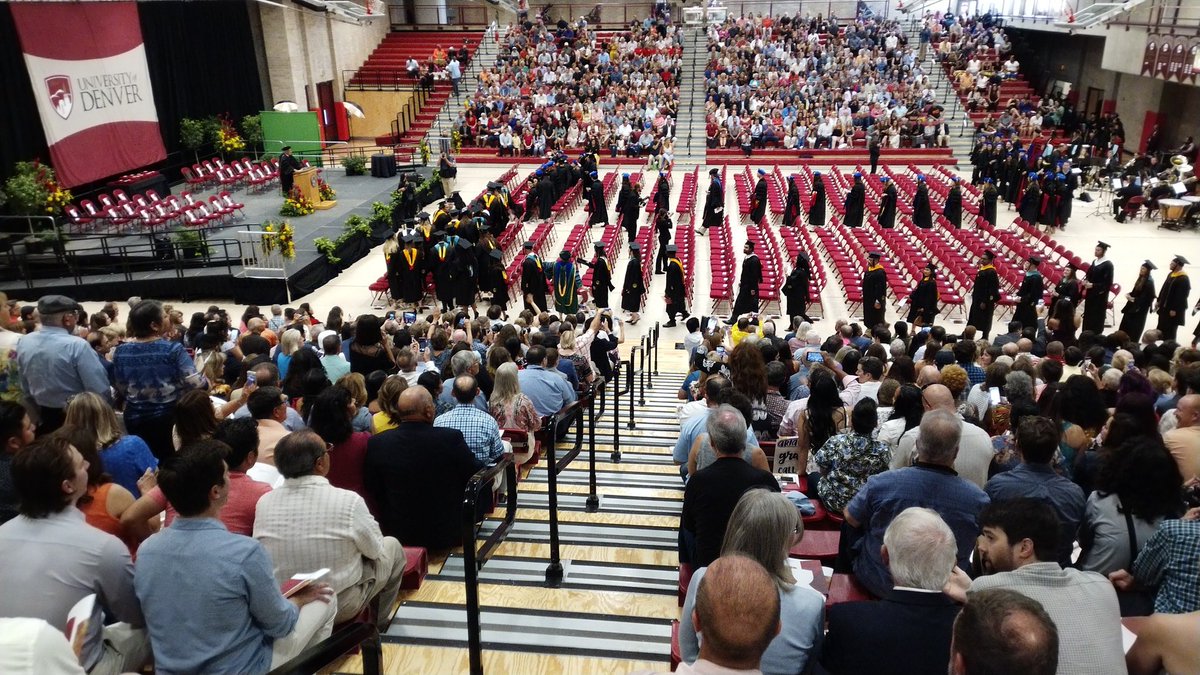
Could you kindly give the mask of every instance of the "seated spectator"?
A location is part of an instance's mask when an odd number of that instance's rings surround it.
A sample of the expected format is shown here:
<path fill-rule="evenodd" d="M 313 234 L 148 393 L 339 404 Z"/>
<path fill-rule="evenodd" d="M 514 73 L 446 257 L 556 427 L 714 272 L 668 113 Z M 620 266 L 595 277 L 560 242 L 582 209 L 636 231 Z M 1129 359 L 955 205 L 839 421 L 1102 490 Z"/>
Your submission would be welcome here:
<path fill-rule="evenodd" d="M 342 353 L 342 343 L 340 337 L 335 333 L 331 333 L 323 338 L 321 347 L 323 351 L 320 360 L 330 382 L 336 382 L 342 377 L 350 373 L 350 365 Z"/>
<path fill-rule="evenodd" d="M 954 623 L 950 675 L 969 675 L 999 673 L 1021 673 L 1025 675 L 1055 675 L 1058 671 L 1060 643 L 1058 630 L 1053 620 L 1040 603 L 1018 592 L 1004 589 L 990 589 L 972 593 Z"/>
<path fill-rule="evenodd" d="M 540 345 L 532 345 L 526 353 L 527 367 L 517 374 L 521 390 L 532 402 L 537 413 L 543 417 L 553 415 L 576 400 L 576 392 L 565 379 L 545 368 L 546 356 L 546 349 Z M 564 420 L 558 431 L 560 439 L 569 427 L 569 420 Z"/>
<path fill-rule="evenodd" d="M 450 360 L 450 369 L 454 376 L 444 378 L 442 392 L 437 401 L 437 412 L 439 416 L 458 405 L 453 393 L 453 381 L 457 378 L 463 376 L 469 376 L 476 379 L 480 372 L 481 360 L 477 352 L 471 349 L 465 349 L 454 354 Z M 486 398 L 477 388 L 477 394 L 472 404 L 482 412 L 487 413 L 488 409 Z"/>
<path fill-rule="evenodd" d="M 742 495 L 730 516 L 730 525 L 725 535 L 721 550 L 722 556 L 746 556 L 761 564 L 771 576 L 778 590 L 780 606 L 780 632 L 771 642 L 762 657 L 761 671 L 765 673 L 794 673 L 807 671 L 810 659 L 818 653 L 822 637 L 824 606 L 822 596 L 806 585 L 798 584 L 788 563 L 789 550 L 803 533 L 803 524 L 795 506 L 780 494 L 761 489 L 750 489 Z M 684 663 L 693 664 L 700 654 L 700 636 L 693 624 L 693 612 L 697 598 L 697 591 L 707 572 L 707 567 L 694 570 L 683 606 L 679 635 L 681 657 Z"/>
<path fill-rule="evenodd" d="M 43 619 L 25 618 L 2 618 L 0 622 L 0 671 L 9 675 L 41 675 L 48 672 L 57 675 L 83 675 L 87 672 L 81 666 L 75 651 L 62 630 L 53 626 Z"/>
<path fill-rule="evenodd" d="M 680 523 L 681 561 L 691 563 L 696 568 L 706 566 L 717 558 L 730 516 L 742 494 L 751 487 L 760 486 L 776 492 L 780 490 L 778 482 L 769 472 L 753 467 L 742 459 L 746 444 L 747 425 L 741 412 L 727 404 L 722 404 L 707 417 L 706 428 L 709 440 L 717 454 L 717 460 L 710 466 L 691 477 L 686 485 Z"/>
<path fill-rule="evenodd" d="M 223 408 L 224 415 L 218 414 L 218 417 L 232 416 L 234 418 L 252 418 L 251 414 L 247 404 L 250 392 L 248 387 L 231 393 L 231 403 Z M 256 365 L 252 370 L 256 378 L 255 386 L 259 388 L 270 387 L 279 387 L 279 375 L 278 370 L 274 364 L 268 362 Z M 288 406 L 283 426 L 289 431 L 296 431 L 306 428 L 302 415 L 294 408 Z M 235 410 L 230 414 L 228 410 L 229 406 L 235 406 Z"/>
<path fill-rule="evenodd" d="M 260 453 L 257 461 L 274 466 L 273 455 L 275 445 L 290 432 L 282 423 L 286 420 L 289 400 L 278 387 L 259 387 L 249 396 L 247 406 L 258 427 L 259 434 L 258 453 Z"/>
<path fill-rule="evenodd" d="M 986 575 L 972 581 L 957 571 L 946 590 L 953 597 L 962 599 L 965 590 L 967 602 L 978 591 L 999 588 L 1014 590 L 1040 603 L 1056 625 L 1059 633 L 1058 674 L 1077 674 L 1107 672 L 1124 672 L 1119 604 L 1112 584 L 1100 574 L 1061 567 L 1057 562 L 1059 524 L 1051 506 L 1041 501 L 1026 498 L 991 504 L 980 513 L 979 559 Z"/>
<path fill-rule="evenodd" d="M 322 392 L 311 404 L 309 418 L 310 428 L 320 436 L 324 442 L 332 446 L 329 450 L 329 466 L 326 477 L 331 485 L 359 494 L 365 498 L 366 492 L 364 484 L 363 467 L 370 433 L 353 431 L 352 421 L 357 410 L 348 390 L 334 385 Z"/>
<path fill-rule="evenodd" d="M 521 391 L 518 370 L 515 363 L 509 362 L 501 365 L 496 369 L 492 396 L 489 399 L 489 411 L 496 420 L 501 429 L 517 429 L 533 435 L 541 428 L 541 419 L 531 400 Z"/>
<path fill-rule="evenodd" d="M 1160 613 L 1181 614 L 1200 610 L 1200 577 L 1197 573 L 1196 545 L 1200 540 L 1200 509 L 1191 509 L 1183 518 L 1164 520 L 1138 553 L 1131 571 L 1121 570 L 1109 575 L 1118 590 L 1127 591 L 1139 588 L 1150 589 L 1157 588 L 1154 598 L 1154 611 Z"/>
<path fill-rule="evenodd" d="M 882 556 L 887 564 L 895 585 L 880 602 L 864 601 L 834 604 L 829 610 L 829 628 L 820 662 L 830 673 L 919 674 L 940 675 L 945 672 L 950 655 L 952 627 L 959 607 L 941 592 L 955 567 L 957 547 L 954 533 L 934 510 L 910 506 L 895 517 L 884 532 Z"/>
<path fill-rule="evenodd" d="M 1084 515 L 1085 499 L 1079 486 L 1054 472 L 1051 463 L 1059 442 L 1059 429 L 1050 418 L 1036 416 L 1023 418 L 1016 432 L 1016 446 L 1022 458 L 1021 465 L 990 478 L 985 487 L 985 491 L 993 502 L 1026 497 L 1044 501 L 1053 507 L 1060 523 L 1059 554 L 1056 559 L 1062 566 L 1070 566 L 1075 534 Z"/>
<path fill-rule="evenodd" d="M 202 390 L 194 390 L 186 393 L 179 399 L 173 412 L 174 420 L 172 431 L 172 443 L 175 450 L 183 446 L 211 437 L 217 426 L 217 419 L 212 400 L 207 392 Z"/>
<path fill-rule="evenodd" d="M 35 428 L 25 408 L 19 404 L 9 401 L 0 401 L 0 477 L 0 525 L 17 516 L 19 509 L 19 500 L 12 472 L 13 457 L 22 449 L 34 441 L 35 435 Z M 149 448 L 144 451 L 149 455 Z"/>
<path fill-rule="evenodd" d="M 983 490 L 958 476 L 953 469 L 958 451 L 962 423 L 954 414 L 944 410 L 931 410 L 923 416 L 919 428 L 921 432 L 917 442 L 918 459 L 913 466 L 870 476 L 843 512 L 847 523 L 861 535 L 861 542 L 853 562 L 853 569 L 858 581 L 874 595 L 882 598 L 894 585 L 881 553 L 884 532 L 894 517 L 909 506 L 924 506 L 938 513 L 955 534 L 958 547 L 958 565 L 968 566 L 978 530 L 977 515 L 989 501 Z"/>
<path fill-rule="evenodd" d="M 994 455 L 991 440 L 986 431 L 975 425 L 966 423 L 957 412 L 956 401 L 946 386 L 939 384 L 932 384 L 922 388 L 922 399 L 925 415 L 934 410 L 942 410 L 953 414 L 959 421 L 959 445 L 953 469 L 962 477 L 981 488 L 987 483 L 988 471 Z M 908 431 L 901 437 L 891 464 L 892 468 L 906 467 L 913 463 L 914 449 L 919 439 L 920 426 Z"/>
<path fill-rule="evenodd" d="M 332 460 L 325 441 L 314 432 L 306 430 L 289 435 L 278 446 L 278 466 L 285 479 L 284 485 L 263 497 L 257 506 L 254 535 L 274 562 L 275 581 L 281 585 L 294 575 L 325 568 L 332 570 L 324 579 L 337 596 L 337 613 L 333 622 L 340 623 L 353 619 L 372 603 L 377 608 L 376 623 L 382 632 L 389 624 L 405 566 L 405 554 L 399 540 L 384 536 L 360 494 L 332 486 L 327 478 Z"/>
<path fill-rule="evenodd" d="M 825 442 L 814 454 L 813 459 L 822 474 L 816 490 L 826 508 L 838 514 L 843 510 L 870 476 L 887 471 L 892 456 L 888 444 L 871 439 L 877 424 L 876 405 L 873 399 L 863 398 L 856 405 L 851 416 L 851 433 L 835 435 Z"/>
<path fill-rule="evenodd" d="M 680 435 L 676 442 L 673 452 L 673 461 L 681 466 L 681 476 L 688 477 L 687 468 L 692 449 L 700 436 L 706 433 L 707 418 L 726 398 L 725 390 L 732 390 L 732 385 L 728 379 L 722 376 L 713 375 L 706 379 L 704 389 L 704 400 L 706 407 L 681 423 Z M 751 428 L 747 427 L 746 444 L 758 447 L 758 441 Z"/>
<path fill-rule="evenodd" d="M 1157 675 L 1162 672 L 1173 673 L 1186 672 L 1200 662 L 1200 642 L 1194 639 L 1195 624 L 1200 618 L 1200 611 L 1187 614 L 1155 614 L 1139 621 L 1136 640 L 1126 654 L 1126 663 L 1130 675 Z"/>
<path fill-rule="evenodd" d="M 371 432 L 373 421 L 369 406 L 371 399 L 367 390 L 365 379 L 360 373 L 349 373 L 338 380 L 334 386 L 345 389 L 351 396 L 352 403 L 356 411 L 352 419 L 352 427 L 355 432 Z"/>
<path fill-rule="evenodd" d="M 137 483 L 145 474 L 157 468 L 158 462 L 145 442 L 137 436 L 122 434 L 121 427 L 111 405 L 98 395 L 91 392 L 85 392 L 75 396 L 67 407 L 65 423 L 77 428 L 92 430 L 98 444 L 103 471 L 112 477 L 113 481 L 123 487 L 136 497 L 141 494 Z"/>
<path fill-rule="evenodd" d="M 411 545 L 429 548 L 444 548 L 461 544 L 462 533 L 462 507 L 463 491 L 469 479 L 481 466 L 458 430 L 434 427 L 434 399 L 423 386 L 405 389 L 398 402 L 399 427 L 369 439 L 364 468 L 367 489 L 377 507 L 382 531 Z"/>
<path fill-rule="evenodd" d="M 271 556 L 257 540 L 229 532 L 217 518 L 228 496 L 227 468 L 222 458 L 222 444 L 213 440 L 187 447 L 163 462 L 159 470 L 161 488 L 180 516 L 173 525 L 152 536 L 141 546 L 134 581 L 150 634 L 156 669 L 165 672 L 218 672 L 261 673 L 283 663 L 331 634 L 337 604 L 331 587 L 320 581 L 285 599 L 272 572 Z"/>
<path fill-rule="evenodd" d="M 145 536 L 135 532 L 126 532 L 121 523 L 122 514 L 136 501 L 134 495 L 118 484 L 104 471 L 98 452 L 96 439 L 90 430 L 66 424 L 52 434 L 65 440 L 81 454 L 88 465 L 88 477 L 86 494 L 75 504 L 83 513 L 88 524 L 121 539 L 129 548 L 132 557 L 135 553 L 138 545 Z"/>
<path fill-rule="evenodd" d="M 710 442 L 707 433 L 702 433 L 696 437 L 689 452 L 687 464 L 687 476 L 695 475 L 698 471 L 712 465 L 718 457 Z M 718 403 L 731 405 L 741 413 L 747 425 L 749 434 L 753 435 L 752 422 L 754 411 L 750 399 L 745 395 L 728 387 L 723 389 Z M 747 442 L 741 455 L 742 459 L 754 467 L 766 471 L 770 471 L 770 463 L 764 452 L 758 445 Z"/>
<path fill-rule="evenodd" d="M 117 673 L 142 670 L 150 655 L 141 606 L 134 591 L 133 567 L 127 546 L 114 536 L 88 525 L 77 504 L 87 493 L 88 463 L 64 437 L 47 437 L 21 450 L 12 460 L 12 477 L 18 494 L 20 515 L 0 526 L 0 563 L 5 571 L 5 589 L 0 595 L 0 618 L 24 617 L 42 619 L 58 629 L 66 628 L 69 610 L 81 599 L 94 594 L 97 598 L 79 647 L 79 662 L 88 673 Z M 116 622 L 105 626 L 106 617 Z"/>
<path fill-rule="evenodd" d="M 401 395 L 409 386 L 404 378 L 389 376 L 380 387 L 376 400 L 380 411 L 372 416 L 372 433 L 376 435 L 395 428 L 399 425 L 400 418 L 398 406 L 398 402 Z"/>
<path fill-rule="evenodd" d="M 758 673 L 765 654 L 780 633 L 782 614 L 778 588 L 770 573 L 752 558 L 742 555 L 733 555 L 713 561 L 709 566 L 703 579 L 696 586 L 691 622 L 694 629 L 701 637 L 697 660 L 693 664 L 681 663 L 675 672 L 681 675 L 695 675 L 725 673 Z"/>
<path fill-rule="evenodd" d="M 505 451 L 497 422 L 489 413 L 479 410 L 475 403 L 481 394 L 474 378 L 469 375 L 462 375 L 455 378 L 449 388 L 457 404 L 449 410 L 438 415 L 434 423 L 435 427 L 455 429 L 461 432 L 468 447 L 482 466 L 494 463 Z"/>

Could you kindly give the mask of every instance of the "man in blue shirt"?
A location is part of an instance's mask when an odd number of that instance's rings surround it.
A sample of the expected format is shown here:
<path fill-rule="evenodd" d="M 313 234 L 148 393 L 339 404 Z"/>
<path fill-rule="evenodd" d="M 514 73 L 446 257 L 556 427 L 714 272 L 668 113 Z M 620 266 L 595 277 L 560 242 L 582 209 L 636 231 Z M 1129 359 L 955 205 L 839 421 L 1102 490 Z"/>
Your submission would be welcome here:
<path fill-rule="evenodd" d="M 230 533 L 217 517 L 229 494 L 229 477 L 219 442 L 192 445 L 159 465 L 158 484 L 179 515 L 172 525 L 147 539 L 140 548 L 133 581 L 150 634 L 156 670 L 162 673 L 198 672 L 265 673 L 330 635 L 337 605 L 329 585 L 315 582 L 286 599 L 275 582 L 271 557 L 256 539 Z"/>
<path fill-rule="evenodd" d="M 20 337 L 17 348 L 17 356 L 22 392 L 37 404 L 40 418 L 39 433 L 43 435 L 53 431 L 63 424 L 68 399 L 87 390 L 109 399 L 109 379 L 96 353 L 84 339 L 74 335 L 81 306 L 72 299 L 61 295 L 48 295 L 39 299 L 38 306 L 42 326 L 38 331 Z"/>
<path fill-rule="evenodd" d="M 563 408 L 577 400 L 576 393 L 564 377 L 545 369 L 546 351 L 544 346 L 535 344 L 526 351 L 527 367 L 519 372 L 518 377 L 521 390 L 532 402 L 537 413 L 543 417 L 553 415 Z M 558 437 L 562 438 L 570 427 L 571 417 L 561 421 L 558 430 Z"/>
<path fill-rule="evenodd" d="M 893 589 L 891 573 L 882 558 L 881 549 L 884 533 L 894 517 L 910 506 L 930 508 L 938 513 L 956 535 L 958 566 L 967 570 L 978 533 L 978 514 L 989 502 L 988 496 L 977 486 L 958 476 L 953 469 L 961 436 L 961 421 L 954 413 L 938 409 L 926 412 L 922 418 L 917 443 L 918 458 L 914 466 L 889 471 L 871 476 L 843 511 L 847 524 L 861 532 L 861 538 L 853 564 L 853 570 L 859 582 L 876 597 L 883 597 Z"/>
<path fill-rule="evenodd" d="M 1021 498 L 1033 498 L 1047 503 L 1053 508 L 1058 519 L 1060 530 L 1057 561 L 1064 567 L 1069 567 L 1076 532 L 1085 512 L 1086 498 L 1080 487 L 1067 478 L 1058 475 L 1050 464 L 1059 445 L 1060 429 L 1051 419 L 1044 417 L 1027 417 L 1022 419 L 1015 433 L 1016 446 L 1022 457 L 1022 463 L 1011 470 L 995 475 L 983 486 L 992 503 Z"/>
<path fill-rule="evenodd" d="M 706 380 L 704 390 L 704 397 L 708 407 L 703 411 L 687 419 L 681 424 L 680 435 L 673 450 L 673 461 L 680 466 L 680 476 L 686 479 L 687 475 L 687 465 L 691 448 L 697 438 L 706 432 L 707 419 L 713 410 L 719 407 L 722 395 L 726 389 L 732 386 L 727 378 L 717 375 L 713 375 Z M 758 440 L 753 433 L 753 429 L 748 427 L 746 431 L 746 441 L 747 445 L 759 446 Z"/>

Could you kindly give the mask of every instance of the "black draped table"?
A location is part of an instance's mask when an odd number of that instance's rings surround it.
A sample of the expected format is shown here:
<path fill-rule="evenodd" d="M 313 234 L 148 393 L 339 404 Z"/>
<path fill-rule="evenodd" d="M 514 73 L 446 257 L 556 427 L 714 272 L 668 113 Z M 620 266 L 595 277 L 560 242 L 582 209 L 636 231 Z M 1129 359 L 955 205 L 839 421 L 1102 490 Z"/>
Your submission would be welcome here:
<path fill-rule="evenodd" d="M 394 153 L 376 154 L 371 156 L 371 175 L 374 177 L 394 177 L 397 173 L 397 168 L 396 159 Z"/>

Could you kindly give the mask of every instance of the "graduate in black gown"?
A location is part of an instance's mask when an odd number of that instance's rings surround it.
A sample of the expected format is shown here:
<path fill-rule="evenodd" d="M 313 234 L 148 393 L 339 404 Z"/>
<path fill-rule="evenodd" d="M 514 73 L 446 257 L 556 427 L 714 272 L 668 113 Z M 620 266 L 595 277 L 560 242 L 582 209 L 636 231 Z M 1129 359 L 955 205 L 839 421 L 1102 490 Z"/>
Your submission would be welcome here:
<path fill-rule="evenodd" d="M 1150 273 L 1157 268 L 1155 264 L 1149 260 L 1145 260 L 1140 267 L 1138 276 L 1132 289 L 1126 295 L 1127 302 L 1121 311 L 1123 316 L 1118 329 L 1126 334 L 1134 341 L 1139 340 L 1145 329 L 1146 320 L 1149 312 L 1153 306 L 1156 298 L 1155 283 Z"/>
<path fill-rule="evenodd" d="M 865 187 L 863 182 L 861 173 L 855 171 L 853 184 L 846 197 L 844 204 L 845 217 L 844 218 L 844 224 L 848 227 L 862 227 L 865 205 Z"/>
<path fill-rule="evenodd" d="M 1070 171 L 1069 162 L 1064 164 L 1065 173 L 1060 173 L 1056 176 L 1060 184 L 1060 196 L 1058 212 L 1058 227 L 1065 229 L 1072 214 L 1072 208 L 1075 192 L 1078 187 L 1078 176 Z"/>
<path fill-rule="evenodd" d="M 419 246 L 419 235 L 412 234 L 404 236 L 404 247 L 400 250 L 394 252 L 388 262 L 389 284 L 392 285 L 393 271 L 395 275 L 395 284 L 393 290 L 393 298 L 398 299 L 407 305 L 412 305 L 415 311 L 424 294 L 426 268 L 423 254 Z M 396 296 L 396 286 L 400 296 Z"/>
<path fill-rule="evenodd" d="M 878 220 L 881 227 L 889 229 L 894 228 L 897 210 L 898 190 L 887 175 L 881 177 L 884 187 L 880 202 L 880 210 Z"/>
<path fill-rule="evenodd" d="M 792 271 L 786 279 L 781 289 L 781 293 L 787 300 L 787 308 L 788 316 L 792 318 L 799 316 L 805 321 L 814 322 L 806 313 L 810 293 L 811 275 L 811 261 L 806 251 L 800 251 Z"/>
<path fill-rule="evenodd" d="M 498 248 L 490 251 L 486 263 L 488 273 L 487 277 L 490 282 L 491 304 L 499 306 L 502 310 L 507 311 L 507 305 L 509 297 L 507 272 L 503 263 L 503 252 Z"/>
<path fill-rule="evenodd" d="M 673 225 L 668 212 L 664 210 L 660 210 L 654 216 L 654 227 L 657 234 L 658 242 L 658 253 L 655 260 L 655 274 L 664 274 L 667 269 L 669 257 L 667 250 L 672 238 L 672 229 Z"/>
<path fill-rule="evenodd" d="M 1018 216 L 1031 225 L 1037 225 L 1042 198 L 1036 172 L 1028 172 L 1024 183 L 1024 187 L 1020 194 L 1018 206 Z"/>
<path fill-rule="evenodd" d="M 997 222 L 997 206 L 999 194 L 999 190 L 993 183 L 991 178 L 986 178 L 981 193 L 981 215 L 983 219 L 992 226 L 996 226 Z"/>
<path fill-rule="evenodd" d="M 543 262 L 534 250 L 533 241 L 526 241 L 523 246 L 524 256 L 521 267 L 520 285 L 525 309 L 530 309 L 536 312 L 547 310 L 547 283 L 548 273 Z"/>
<path fill-rule="evenodd" d="M 1159 293 L 1155 309 L 1158 314 L 1158 320 L 1157 329 L 1162 332 L 1162 340 L 1175 340 L 1178 327 L 1184 323 L 1190 291 L 1190 279 L 1182 268 L 1190 262 L 1181 255 L 1176 255 L 1169 265 L 1170 273 L 1164 281 Z"/>
<path fill-rule="evenodd" d="M 688 315 L 686 304 L 686 292 L 685 279 L 682 262 L 677 256 L 677 248 L 673 244 L 666 247 L 668 258 L 665 291 L 665 301 L 668 320 L 664 327 L 674 327 L 676 323 L 676 315 L 680 314 L 686 319 Z"/>
<path fill-rule="evenodd" d="M 766 171 L 760 168 L 757 172 L 758 177 L 752 194 L 750 219 L 753 224 L 760 225 L 766 213 L 768 198 L 768 187 L 766 177 Z"/>
<path fill-rule="evenodd" d="M 604 192 L 603 183 L 597 176 L 595 172 L 590 173 L 590 184 L 587 190 L 589 209 L 589 226 L 607 225 L 609 222 Z"/>
<path fill-rule="evenodd" d="M 1073 312 L 1083 297 L 1082 286 L 1077 276 L 1077 269 L 1073 263 L 1068 263 L 1062 279 L 1057 283 L 1051 292 L 1052 298 L 1052 303 L 1056 303 L 1061 300 L 1066 300 L 1070 305 Z"/>
<path fill-rule="evenodd" d="M 1018 202 L 1021 192 L 1022 185 L 1027 176 L 1027 166 L 1024 153 L 1023 152 L 1015 156 L 1012 156 L 1006 161 L 1007 179 L 1003 195 L 1006 202 L 1014 205 Z"/>
<path fill-rule="evenodd" d="M 1025 263 L 1025 273 L 1017 292 L 1018 299 L 1014 314 L 1014 320 L 1020 322 L 1023 328 L 1030 327 L 1037 328 L 1037 305 L 1043 300 L 1045 291 L 1043 278 L 1038 269 L 1042 259 L 1036 256 L 1031 256 Z"/>
<path fill-rule="evenodd" d="M 813 188 L 812 199 L 808 213 L 808 222 L 811 227 L 824 227 L 826 214 L 826 191 L 823 177 L 819 171 L 813 171 Z"/>
<path fill-rule="evenodd" d="M 434 246 L 428 265 L 433 274 L 435 289 L 435 294 L 443 312 L 448 312 L 453 308 L 455 296 L 454 281 L 454 262 L 455 250 L 454 241 L 457 237 L 445 235 L 443 231 L 434 232 L 435 238 L 441 238 Z"/>
<path fill-rule="evenodd" d="M 971 304 L 968 317 L 967 324 L 975 327 L 986 340 L 990 336 L 996 304 L 1000 298 L 1000 287 L 998 275 L 992 263 L 995 255 L 989 250 L 984 252 L 979 263 L 979 267 L 971 293 Z"/>
<path fill-rule="evenodd" d="M 494 233 L 503 233 L 510 222 L 509 203 L 509 198 L 503 184 L 494 181 L 487 184 L 488 191 L 483 198 L 483 205 L 487 212 L 488 225 Z M 472 241 L 477 244 L 477 239 Z"/>
<path fill-rule="evenodd" d="M 881 253 L 873 251 L 868 254 L 868 267 L 862 278 L 862 300 L 864 323 L 867 329 L 872 329 L 881 324 L 886 324 L 886 296 L 888 287 L 886 272 L 880 263 Z"/>
<path fill-rule="evenodd" d="M 665 172 L 659 171 L 658 178 L 654 198 L 655 205 L 654 210 L 660 210 L 670 211 L 670 199 L 671 187 L 670 182 Z"/>
<path fill-rule="evenodd" d="M 640 257 L 640 246 L 636 241 L 629 244 L 630 256 L 626 270 L 621 293 L 621 308 L 629 313 L 629 324 L 636 324 L 640 319 L 640 314 L 645 290 L 643 274 Z"/>
<path fill-rule="evenodd" d="M 738 317 L 744 314 L 759 311 L 759 288 L 763 278 L 761 261 L 755 253 L 755 245 L 753 241 L 747 240 L 743 248 L 742 268 L 737 295 L 731 313 L 731 317 L 726 323 L 730 325 L 736 322 Z"/>
<path fill-rule="evenodd" d="M 1092 263 L 1086 273 L 1083 285 L 1086 291 L 1081 329 L 1099 334 L 1103 333 L 1106 317 L 1109 294 L 1114 278 L 1114 268 L 1112 262 L 1105 258 L 1109 244 L 1099 240 L 1094 251 L 1096 258 Z"/>
<path fill-rule="evenodd" d="M 639 213 L 641 204 L 640 197 L 630 181 L 630 174 L 626 173 L 622 177 L 622 183 L 617 202 L 616 207 L 621 220 L 622 227 L 627 231 L 629 241 L 635 241 L 637 232 Z"/>
<path fill-rule="evenodd" d="M 917 326 L 932 325 L 938 313 L 939 292 L 936 281 L 936 273 L 937 267 L 935 263 L 929 262 L 922 271 L 922 278 L 911 293 L 909 297 L 909 313 L 907 318 L 908 322 Z"/>
<path fill-rule="evenodd" d="M 724 223 L 724 191 L 721 183 L 719 169 L 710 169 L 710 182 L 703 210 L 702 227 L 705 232 L 712 227 L 721 227 Z"/>
<path fill-rule="evenodd" d="M 913 198 L 912 206 L 913 210 L 912 219 L 914 226 L 924 229 L 928 229 L 932 228 L 932 215 L 928 187 L 925 181 L 924 175 L 918 175 L 918 179 L 917 188 Z"/>
<path fill-rule="evenodd" d="M 554 193 L 554 189 L 553 182 L 543 175 L 543 177 L 539 178 L 536 185 L 537 192 L 536 197 L 536 205 L 538 216 L 541 220 L 549 220 L 553 215 L 552 210 L 556 200 Z M 532 208 L 528 200 L 527 198 L 527 208 Z"/>
<path fill-rule="evenodd" d="M 1060 192 L 1059 194 L 1059 184 L 1048 174 L 1042 181 L 1042 196 L 1038 216 L 1037 223 L 1050 228 L 1057 228 L 1058 221 Z"/>
<path fill-rule="evenodd" d="M 958 176 L 952 177 L 952 185 L 946 196 L 943 209 L 943 215 L 950 224 L 957 229 L 961 229 L 962 217 L 962 191 L 960 186 Z"/>
<path fill-rule="evenodd" d="M 798 189 L 794 180 L 788 178 L 788 190 L 786 196 L 783 223 L 785 227 L 794 227 L 800 212 L 800 202 Z"/>
<path fill-rule="evenodd" d="M 608 293 L 616 288 L 612 283 L 612 272 L 611 265 L 605 254 L 603 242 L 598 241 L 593 244 L 595 251 L 595 256 L 590 263 L 579 259 L 580 263 L 590 267 L 592 272 L 591 281 L 591 287 L 592 297 L 597 309 L 609 308 Z"/>
<path fill-rule="evenodd" d="M 478 295 L 479 281 L 478 266 L 472 243 L 464 238 L 458 238 L 453 266 L 454 270 L 454 299 L 457 306 L 465 311 L 467 308 L 474 307 Z"/>

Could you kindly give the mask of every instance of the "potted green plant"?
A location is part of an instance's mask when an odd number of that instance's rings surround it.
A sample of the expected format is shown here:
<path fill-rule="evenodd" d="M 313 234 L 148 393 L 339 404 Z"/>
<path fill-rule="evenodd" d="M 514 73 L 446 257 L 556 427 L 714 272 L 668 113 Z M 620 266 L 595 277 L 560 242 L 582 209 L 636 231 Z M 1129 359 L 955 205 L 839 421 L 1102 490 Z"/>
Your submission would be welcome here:
<path fill-rule="evenodd" d="M 353 153 L 342 158 L 341 163 L 346 172 L 346 176 L 352 176 L 365 175 L 367 163 L 366 157 L 359 153 Z"/>
<path fill-rule="evenodd" d="M 339 244 L 325 237 L 319 237 L 313 241 L 316 250 L 326 258 L 327 262 L 333 265 L 338 265 L 342 260 L 334 254 Z"/>
<path fill-rule="evenodd" d="M 176 231 L 172 236 L 173 243 L 177 245 L 184 259 L 194 259 L 203 257 L 207 257 L 210 251 L 210 247 L 197 231 L 181 229 Z"/>
<path fill-rule="evenodd" d="M 258 152 L 264 140 L 260 115 L 245 115 L 240 122 L 240 128 L 242 132 L 242 136 L 247 144 L 253 149 L 255 160 L 258 160 Z"/>
<path fill-rule="evenodd" d="M 194 153 L 195 162 L 199 161 L 198 153 L 208 140 L 209 134 L 208 123 L 204 120 L 188 118 L 181 118 L 179 125 L 179 139 L 180 145 Z"/>

